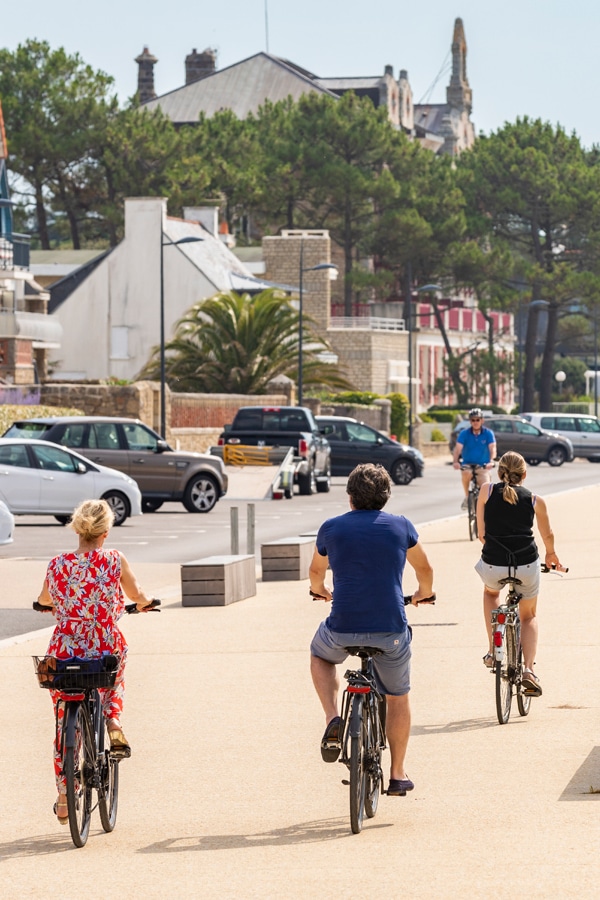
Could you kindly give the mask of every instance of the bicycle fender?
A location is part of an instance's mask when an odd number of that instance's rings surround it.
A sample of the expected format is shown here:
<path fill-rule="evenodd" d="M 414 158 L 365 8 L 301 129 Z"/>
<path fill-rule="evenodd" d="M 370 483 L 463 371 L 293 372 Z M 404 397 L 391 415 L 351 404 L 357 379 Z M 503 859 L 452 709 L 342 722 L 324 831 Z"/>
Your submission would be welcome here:
<path fill-rule="evenodd" d="M 63 739 L 65 748 L 75 748 L 76 744 L 75 726 L 79 704 L 77 703 L 71 703 L 67 705 L 66 714 L 66 724 L 63 726 L 64 730 L 64 735 Z"/>
<path fill-rule="evenodd" d="M 362 712 L 364 700 L 363 696 L 356 694 L 353 700 L 350 716 L 349 731 L 350 737 L 359 737 L 362 725 Z"/>

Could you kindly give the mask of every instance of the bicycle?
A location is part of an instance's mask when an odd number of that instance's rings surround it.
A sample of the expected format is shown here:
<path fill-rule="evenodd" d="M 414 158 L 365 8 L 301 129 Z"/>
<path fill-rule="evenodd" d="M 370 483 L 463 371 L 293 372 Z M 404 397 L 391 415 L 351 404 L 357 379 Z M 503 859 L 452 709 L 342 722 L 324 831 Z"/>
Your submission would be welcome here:
<path fill-rule="evenodd" d="M 61 659 L 49 656 L 33 656 L 34 666 L 40 687 L 59 691 L 59 703 L 64 705 L 63 723 L 60 732 L 62 771 L 65 776 L 69 826 L 73 842 L 78 849 L 84 846 L 88 837 L 92 812 L 97 807 L 92 805 L 92 791 L 96 790 L 98 796 L 97 805 L 103 830 L 110 833 L 116 825 L 119 779 L 119 756 L 111 752 L 109 739 L 98 690 L 114 686 L 120 659 L 115 655 L 107 654 L 102 657 L 88 659 L 76 658 Z M 35 601 L 32 606 L 37 612 L 49 612 L 51 608 Z M 135 614 L 140 612 L 135 603 L 125 606 L 125 613 Z M 160 600 L 154 599 L 146 610 L 159 612 Z M 57 714 L 56 723 L 58 745 L 59 727 Z"/>
<path fill-rule="evenodd" d="M 471 477 L 469 484 L 467 498 L 467 508 L 469 537 L 471 541 L 475 540 L 478 536 L 477 519 L 477 505 L 480 489 L 477 479 L 477 472 L 484 468 L 480 465 L 468 464 L 461 464 L 461 470 L 471 469 Z"/>
<path fill-rule="evenodd" d="M 386 698 L 377 688 L 374 671 L 374 657 L 384 652 L 377 648 L 365 645 L 345 647 L 346 652 L 361 659 L 361 670 L 347 670 L 344 676 L 348 683 L 343 695 L 341 716 L 342 722 L 340 734 L 341 752 L 339 761 L 349 769 L 350 780 L 343 779 L 342 783 L 349 786 L 351 831 L 356 834 L 361 832 L 365 812 L 368 818 L 373 818 L 377 811 L 380 791 L 384 793 L 383 786 L 384 778 L 381 764 L 382 754 L 386 747 Z M 433 605 L 437 596 L 433 595 L 418 602 Z M 410 605 L 412 596 L 404 597 L 404 605 Z M 312 599 L 323 599 L 311 592 Z"/>
<path fill-rule="evenodd" d="M 504 603 L 494 610 L 491 615 L 494 662 L 491 671 L 495 676 L 495 692 L 497 716 L 499 724 L 506 724 L 509 720 L 513 693 L 516 694 L 519 713 L 523 717 L 528 715 L 532 697 L 537 695 L 535 691 L 527 690 L 522 683 L 524 666 L 521 642 L 521 623 L 519 613 L 519 602 L 522 596 L 517 590 L 517 586 L 523 583 L 515 574 L 499 580 L 499 584 L 503 586 L 508 585 L 508 593 Z M 544 573 L 553 572 L 560 574 L 555 568 L 542 565 L 540 570 Z M 568 568 L 562 570 L 567 572 Z"/>

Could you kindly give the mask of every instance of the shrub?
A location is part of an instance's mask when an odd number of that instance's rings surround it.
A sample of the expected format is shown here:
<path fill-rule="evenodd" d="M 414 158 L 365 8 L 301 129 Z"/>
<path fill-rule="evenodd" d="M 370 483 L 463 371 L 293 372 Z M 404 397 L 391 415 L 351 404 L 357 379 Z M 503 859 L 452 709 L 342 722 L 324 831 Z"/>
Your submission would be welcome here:
<path fill-rule="evenodd" d="M 4 433 L 15 420 L 52 416 L 85 415 L 83 411 L 72 408 L 58 408 L 49 406 L 37 405 L 21 405 L 7 404 L 5 405 L 0 405 L 0 435 Z"/>
<path fill-rule="evenodd" d="M 440 429 L 434 428 L 436 429 L 432 429 L 430 440 L 433 442 L 446 442 L 447 438 Z"/>
<path fill-rule="evenodd" d="M 391 393 L 385 396 L 391 401 L 390 433 L 395 435 L 400 440 L 406 440 L 408 436 L 408 399 L 404 394 L 398 393 Z"/>

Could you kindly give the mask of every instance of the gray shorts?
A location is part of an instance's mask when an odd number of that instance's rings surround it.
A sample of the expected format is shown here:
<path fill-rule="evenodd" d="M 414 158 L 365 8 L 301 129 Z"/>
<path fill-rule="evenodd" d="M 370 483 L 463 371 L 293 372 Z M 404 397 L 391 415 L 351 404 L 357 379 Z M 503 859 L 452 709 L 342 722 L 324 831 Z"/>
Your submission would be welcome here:
<path fill-rule="evenodd" d="M 522 595 L 522 599 L 526 600 L 536 598 L 539 592 L 541 564 L 539 558 L 533 562 L 518 567 L 516 573 L 517 578 L 521 580 L 522 584 L 517 586 L 517 591 Z M 504 587 L 498 584 L 499 580 L 508 576 L 508 567 L 486 564 L 481 557 L 475 567 L 475 569 L 488 589 L 494 591 L 501 591 Z"/>
<path fill-rule="evenodd" d="M 398 633 L 345 633 L 333 632 L 324 620 L 320 625 L 311 643 L 311 655 L 336 665 L 342 663 L 348 656 L 344 648 L 350 646 L 366 645 L 383 649 L 383 654 L 374 657 L 374 667 L 377 686 L 382 693 L 397 696 L 408 694 L 410 690 L 411 629 Z"/>

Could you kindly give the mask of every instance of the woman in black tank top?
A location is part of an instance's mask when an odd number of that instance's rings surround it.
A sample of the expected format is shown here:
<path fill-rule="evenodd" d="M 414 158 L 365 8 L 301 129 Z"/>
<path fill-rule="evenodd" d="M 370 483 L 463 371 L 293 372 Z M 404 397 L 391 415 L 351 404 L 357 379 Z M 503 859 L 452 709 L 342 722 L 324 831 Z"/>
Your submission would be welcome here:
<path fill-rule="evenodd" d="M 533 672 L 538 639 L 538 629 L 536 612 L 540 565 L 538 549 L 533 534 L 532 526 L 535 518 L 545 547 L 545 564 L 560 569 L 561 565 L 554 549 L 554 537 L 550 524 L 545 502 L 522 485 L 526 475 L 525 459 L 513 450 L 502 455 L 498 467 L 499 483 L 483 486 L 479 495 L 477 513 L 478 534 L 483 546 L 482 557 L 475 568 L 484 583 L 484 616 L 488 636 L 489 650 L 482 661 L 490 668 L 493 664 L 491 614 L 498 605 L 501 588 L 497 581 L 518 569 L 518 576 L 523 582 L 519 613 L 521 621 L 521 636 L 525 668 L 523 683 L 539 696 L 542 692 L 539 679 Z"/>

